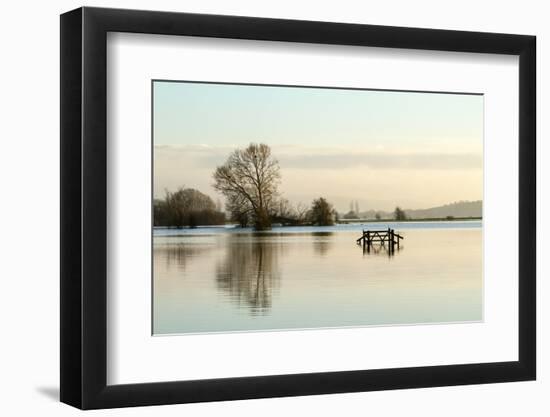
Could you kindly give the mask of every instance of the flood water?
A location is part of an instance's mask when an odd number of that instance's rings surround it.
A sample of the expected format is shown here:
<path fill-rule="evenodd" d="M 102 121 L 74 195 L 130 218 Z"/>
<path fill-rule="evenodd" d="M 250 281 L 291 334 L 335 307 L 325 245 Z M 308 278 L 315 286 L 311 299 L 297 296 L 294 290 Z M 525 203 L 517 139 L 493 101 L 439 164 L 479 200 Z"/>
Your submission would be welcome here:
<path fill-rule="evenodd" d="M 155 229 L 153 239 L 153 334 L 170 334 L 322 328 L 334 327 L 482 321 L 482 230 L 480 221 L 384 223 L 322 227 L 280 227 L 264 234 L 245 229 L 217 227 L 190 229 Z M 378 230 L 391 227 L 404 236 L 400 249 L 391 254 L 383 247 L 376 246 L 367 253 L 356 241 L 363 229 Z"/>

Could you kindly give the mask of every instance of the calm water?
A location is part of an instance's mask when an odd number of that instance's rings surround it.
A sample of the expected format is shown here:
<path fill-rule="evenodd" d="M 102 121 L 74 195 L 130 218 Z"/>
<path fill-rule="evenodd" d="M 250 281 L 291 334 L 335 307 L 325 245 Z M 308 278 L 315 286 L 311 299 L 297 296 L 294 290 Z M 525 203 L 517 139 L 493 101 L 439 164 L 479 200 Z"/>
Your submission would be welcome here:
<path fill-rule="evenodd" d="M 481 222 L 421 222 L 415 223 L 356 225 L 321 227 L 274 228 L 271 232 L 257 233 L 244 229 L 214 227 L 189 230 L 154 230 L 154 334 L 165 334 L 353 326 L 469 321 L 482 321 L 482 235 Z M 393 227 L 405 237 L 400 250 L 391 255 L 383 248 L 376 248 L 367 253 L 355 243 L 363 228 L 372 230 Z"/>

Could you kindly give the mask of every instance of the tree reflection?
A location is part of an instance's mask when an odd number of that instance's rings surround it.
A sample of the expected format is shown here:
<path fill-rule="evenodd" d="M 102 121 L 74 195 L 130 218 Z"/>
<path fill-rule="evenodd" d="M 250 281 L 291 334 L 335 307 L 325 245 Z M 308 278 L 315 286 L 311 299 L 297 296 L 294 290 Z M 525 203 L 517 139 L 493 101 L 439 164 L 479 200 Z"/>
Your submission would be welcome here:
<path fill-rule="evenodd" d="M 310 234 L 313 236 L 313 246 L 315 253 L 321 256 L 325 256 L 332 246 L 333 242 L 332 238 L 333 232 L 315 232 Z"/>
<path fill-rule="evenodd" d="M 278 252 L 280 248 L 278 244 L 272 240 L 267 240 L 261 236 L 239 235 L 233 235 L 227 237 L 227 249 L 225 257 L 217 266 L 216 275 L 216 281 L 219 289 L 230 294 L 230 298 L 240 306 L 245 305 L 253 315 L 268 313 L 272 305 L 273 292 L 279 289 L 280 273 L 278 263 Z"/>
<path fill-rule="evenodd" d="M 154 258 L 155 262 L 165 262 L 167 268 L 173 266 L 177 267 L 178 269 L 185 270 L 189 261 L 193 258 L 206 251 L 214 249 L 214 246 L 205 244 L 201 245 L 180 243 L 178 244 L 154 247 Z"/>

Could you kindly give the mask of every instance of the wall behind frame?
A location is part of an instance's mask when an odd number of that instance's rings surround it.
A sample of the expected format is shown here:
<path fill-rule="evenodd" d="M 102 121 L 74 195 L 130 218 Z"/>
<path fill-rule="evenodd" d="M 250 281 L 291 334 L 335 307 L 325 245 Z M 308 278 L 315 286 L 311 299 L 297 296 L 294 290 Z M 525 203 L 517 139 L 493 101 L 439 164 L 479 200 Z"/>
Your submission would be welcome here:
<path fill-rule="evenodd" d="M 3 395 L 0 409 L 4 415 L 23 415 L 40 412 L 49 415 L 65 416 L 80 415 L 79 411 L 57 402 L 59 371 L 58 353 L 59 341 L 59 14 L 84 5 L 80 1 L 34 2 L 9 2 L 3 7 L 2 38 L 2 151 L 0 155 L 0 177 L 3 199 L 0 208 L 2 261 L 0 267 L 4 288 L 0 311 L 2 326 L 1 364 L 3 372 L 0 384 Z M 508 4 L 492 0 L 484 2 L 465 0 L 459 3 L 447 3 L 427 0 L 382 2 L 290 0 L 259 2 L 252 0 L 189 0 L 185 2 L 164 0 L 150 1 L 140 0 L 102 1 L 88 0 L 86 6 L 114 7 L 303 19 L 513 33 L 536 35 L 538 47 L 538 118 L 539 213 L 550 210 L 549 191 L 543 192 L 543 186 L 550 178 L 550 167 L 540 162 L 550 158 L 549 148 L 539 139 L 548 134 L 548 123 L 539 116 L 545 112 L 550 94 L 550 83 L 540 75 L 547 72 L 550 58 L 550 28 L 547 24 L 544 2 L 529 0 Z M 193 416 L 275 416 L 306 413 L 318 416 L 349 415 L 421 416 L 518 415 L 541 416 L 548 412 L 547 393 L 550 389 L 550 362 L 544 357 L 550 346 L 550 331 L 546 323 L 550 318 L 550 303 L 539 302 L 538 348 L 539 352 L 538 381 L 533 382 L 335 395 L 100 411 L 93 415 L 169 416 L 185 414 Z M 539 300 L 550 299 L 550 283 L 541 277 L 550 276 L 550 262 L 542 256 L 549 250 L 550 220 L 539 215 Z"/>

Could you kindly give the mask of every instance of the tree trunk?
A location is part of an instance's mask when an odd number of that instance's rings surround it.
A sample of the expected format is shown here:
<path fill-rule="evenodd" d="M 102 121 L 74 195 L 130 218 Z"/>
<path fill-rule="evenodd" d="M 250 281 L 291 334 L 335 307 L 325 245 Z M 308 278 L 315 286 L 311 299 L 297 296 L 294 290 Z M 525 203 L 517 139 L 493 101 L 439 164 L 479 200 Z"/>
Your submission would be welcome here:
<path fill-rule="evenodd" d="M 266 209 L 261 208 L 259 209 L 258 209 L 256 213 L 255 230 L 261 231 L 262 230 L 270 230 L 271 228 L 271 221 Z"/>

